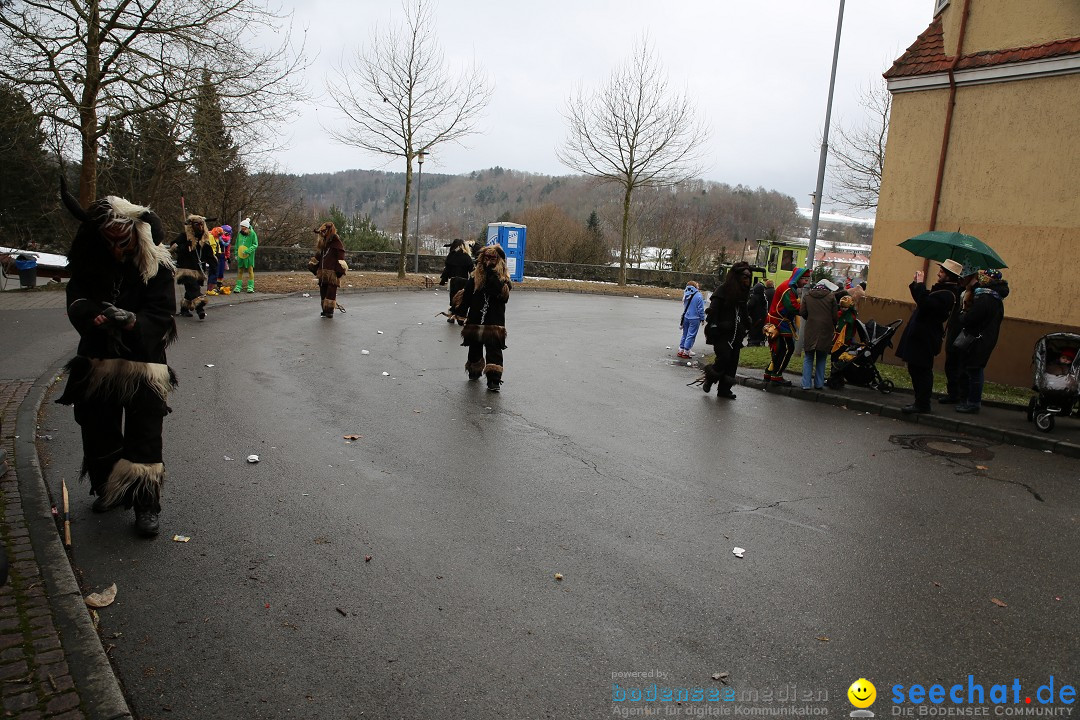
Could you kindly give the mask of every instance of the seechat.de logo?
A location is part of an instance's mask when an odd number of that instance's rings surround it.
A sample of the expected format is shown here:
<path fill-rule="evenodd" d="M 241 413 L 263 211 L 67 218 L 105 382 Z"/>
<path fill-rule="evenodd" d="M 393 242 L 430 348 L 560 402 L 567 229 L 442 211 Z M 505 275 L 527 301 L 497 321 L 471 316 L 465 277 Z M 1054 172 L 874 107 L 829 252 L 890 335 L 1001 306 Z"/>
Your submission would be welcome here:
<path fill-rule="evenodd" d="M 849 688 L 847 694 L 849 701 L 856 709 L 849 714 L 850 717 L 859 718 L 870 718 L 874 717 L 874 713 L 867 709 L 873 704 L 876 699 L 876 688 L 871 682 L 864 678 L 860 678 L 851 684 Z"/>

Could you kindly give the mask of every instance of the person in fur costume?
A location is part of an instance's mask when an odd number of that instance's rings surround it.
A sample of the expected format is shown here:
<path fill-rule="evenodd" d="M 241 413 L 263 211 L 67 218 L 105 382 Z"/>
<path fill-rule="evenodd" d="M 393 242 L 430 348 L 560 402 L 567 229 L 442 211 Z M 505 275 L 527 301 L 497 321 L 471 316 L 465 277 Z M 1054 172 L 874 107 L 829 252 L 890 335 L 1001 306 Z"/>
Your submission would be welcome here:
<path fill-rule="evenodd" d="M 176 254 L 176 284 L 183 286 L 185 290 L 179 315 L 191 318 L 193 309 L 201 320 L 206 318 L 205 307 L 208 301 L 202 290 L 202 285 L 206 278 L 204 270 L 212 264 L 216 267 L 217 261 L 212 246 L 212 237 L 208 231 L 205 217 L 199 215 L 189 214 L 185 226 L 185 230 L 177 236 L 171 248 Z"/>
<path fill-rule="evenodd" d="M 475 268 L 473 259 L 469 253 L 463 240 L 455 239 L 449 246 L 449 250 L 445 260 L 444 267 L 440 279 L 440 286 L 445 285 L 449 282 L 450 307 L 446 314 L 448 324 L 457 321 L 459 325 L 463 325 L 465 320 L 464 310 L 455 306 L 453 300 L 465 284 Z"/>
<path fill-rule="evenodd" d="M 737 262 L 729 270 L 722 285 L 711 297 L 709 307 L 705 314 L 705 331 L 706 341 L 713 346 L 715 357 L 713 365 L 705 366 L 702 388 L 707 394 L 716 383 L 718 397 L 725 399 L 736 399 L 732 391 L 743 343 L 748 334 L 751 322 L 748 310 L 748 302 L 753 274 L 748 262 Z"/>
<path fill-rule="evenodd" d="M 332 222 L 325 222 L 312 231 L 318 236 L 315 255 L 309 260 L 308 266 L 318 280 L 321 300 L 321 317 L 332 319 L 337 308 L 336 296 L 341 279 L 347 271 L 344 246 Z"/>
<path fill-rule="evenodd" d="M 104 512 L 120 505 L 135 509 L 135 529 L 143 536 L 155 536 L 159 531 L 160 493 L 165 477 L 162 453 L 162 421 L 168 412 L 167 395 L 176 384 L 176 375 L 166 363 L 165 349 L 176 337 L 175 320 L 174 261 L 162 242 L 164 234 L 159 217 L 148 209 L 113 195 L 96 201 L 85 211 L 61 183 L 61 193 L 66 207 L 81 223 L 68 253 L 70 277 L 67 287 L 68 317 L 80 336 L 76 357 L 67 364 L 68 382 L 58 404 L 74 405 L 74 416 L 81 429 L 83 449 L 82 476 L 89 478 L 94 512 Z"/>
<path fill-rule="evenodd" d="M 512 285 L 507 270 L 505 253 L 499 245 L 490 245 L 483 248 L 478 255 L 476 267 L 460 292 L 461 298 L 455 298 L 455 306 L 464 309 L 466 315 L 465 324 L 461 331 L 463 340 L 462 345 L 468 347 L 468 355 L 465 367 L 470 380 L 479 379 L 481 375 L 487 375 L 487 390 L 499 393 L 503 375 L 503 351 L 506 347 L 505 309 Z"/>

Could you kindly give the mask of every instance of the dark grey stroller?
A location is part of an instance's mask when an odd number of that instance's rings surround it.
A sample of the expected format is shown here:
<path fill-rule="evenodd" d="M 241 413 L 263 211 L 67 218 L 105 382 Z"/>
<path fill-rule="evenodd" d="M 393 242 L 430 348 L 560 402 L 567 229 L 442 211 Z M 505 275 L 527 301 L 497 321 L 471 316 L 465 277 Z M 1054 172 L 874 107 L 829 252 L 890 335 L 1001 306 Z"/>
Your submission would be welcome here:
<path fill-rule="evenodd" d="M 1027 416 L 1028 421 L 1033 421 L 1041 432 L 1053 431 L 1056 415 L 1070 416 L 1080 394 L 1080 335 L 1071 333 L 1050 333 L 1037 340 L 1033 355 L 1033 389 L 1038 395 L 1029 401 Z"/>

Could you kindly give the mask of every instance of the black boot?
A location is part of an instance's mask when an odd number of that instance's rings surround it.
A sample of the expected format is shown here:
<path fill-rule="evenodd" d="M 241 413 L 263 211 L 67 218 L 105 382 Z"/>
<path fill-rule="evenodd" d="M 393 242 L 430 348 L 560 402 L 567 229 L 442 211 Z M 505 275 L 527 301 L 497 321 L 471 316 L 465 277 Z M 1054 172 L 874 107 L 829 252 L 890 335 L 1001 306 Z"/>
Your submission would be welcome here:
<path fill-rule="evenodd" d="M 719 375 L 713 367 L 714 366 L 706 366 L 704 369 L 704 380 L 702 384 L 702 389 L 706 394 L 710 393 L 713 386 L 719 379 Z"/>
<path fill-rule="evenodd" d="M 487 390 L 491 392 L 499 392 L 502 381 L 502 367 L 488 364 L 485 370 L 485 373 L 487 377 Z"/>
<path fill-rule="evenodd" d="M 135 526 L 137 533 L 144 537 L 155 537 L 159 532 L 159 512 L 154 505 L 149 505 L 135 504 Z"/>

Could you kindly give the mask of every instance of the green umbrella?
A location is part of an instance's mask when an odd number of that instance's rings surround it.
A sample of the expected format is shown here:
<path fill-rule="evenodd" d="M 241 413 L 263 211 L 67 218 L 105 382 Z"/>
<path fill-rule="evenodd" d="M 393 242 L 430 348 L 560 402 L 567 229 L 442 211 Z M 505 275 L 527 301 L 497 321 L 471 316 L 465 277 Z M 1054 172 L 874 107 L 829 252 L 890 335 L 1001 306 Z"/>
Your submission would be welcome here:
<path fill-rule="evenodd" d="M 947 259 L 953 259 L 968 267 L 983 269 L 992 269 L 1007 268 L 1006 264 L 994 250 L 975 237 L 958 232 L 938 231 L 929 231 L 901 242 L 899 246 L 918 256 L 941 262 Z"/>

